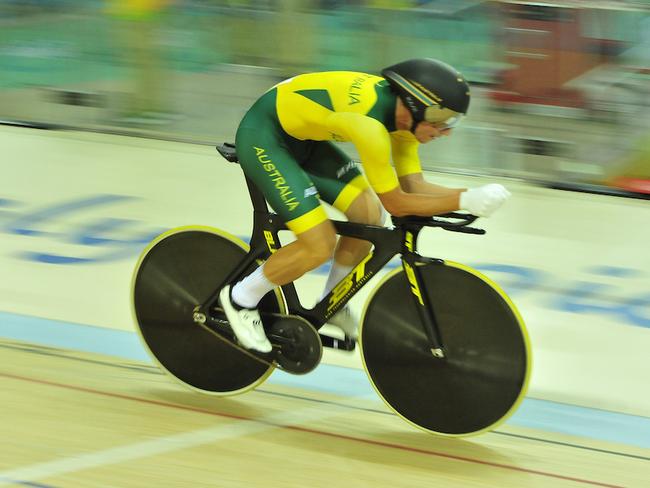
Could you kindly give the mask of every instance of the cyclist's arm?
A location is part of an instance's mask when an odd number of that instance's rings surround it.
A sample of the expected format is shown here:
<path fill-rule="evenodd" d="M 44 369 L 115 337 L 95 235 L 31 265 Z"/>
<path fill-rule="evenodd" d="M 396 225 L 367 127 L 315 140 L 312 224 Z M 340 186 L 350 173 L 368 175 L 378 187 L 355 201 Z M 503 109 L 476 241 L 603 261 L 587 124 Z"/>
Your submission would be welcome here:
<path fill-rule="evenodd" d="M 401 188 L 385 192 L 379 196 L 387 211 L 396 216 L 413 214 L 427 216 L 440 214 L 462 209 L 482 217 L 488 217 L 495 211 L 509 198 L 510 194 L 503 186 L 496 184 L 491 184 L 472 189 L 460 188 L 450 188 L 430 183 L 424 180 L 418 154 L 419 144 L 413 135 L 404 131 L 398 131 L 391 134 L 393 157 Z"/>
<path fill-rule="evenodd" d="M 399 187 L 392 190 L 377 194 L 386 211 L 393 215 L 398 217 L 407 215 L 430 216 L 442 214 L 459 210 L 460 206 L 460 195 L 461 191 L 446 193 L 436 195 L 424 193 L 407 193 Z"/>
<path fill-rule="evenodd" d="M 389 135 L 386 129 L 379 121 L 358 113 L 339 112 L 331 114 L 326 121 L 327 129 L 333 134 L 335 139 L 349 141 L 353 143 L 358 151 L 365 174 L 371 186 L 375 192 L 380 193 L 399 188 L 399 183 L 396 173 L 390 163 L 391 148 Z"/>
<path fill-rule="evenodd" d="M 464 190 L 452 189 L 426 182 L 423 176 L 418 151 L 420 144 L 411 132 L 405 131 L 391 133 L 392 156 L 402 190 L 408 193 L 416 193 L 429 194 L 435 196 L 442 196 L 448 194 L 454 194 Z"/>
<path fill-rule="evenodd" d="M 331 114 L 326 121 L 328 129 L 338 138 L 352 142 L 356 147 L 369 182 L 379 198 L 386 211 L 395 216 L 413 215 L 428 216 L 459 210 L 459 194 L 439 195 L 433 195 L 404 192 L 401 188 L 396 174 L 390 163 L 391 148 L 389 135 L 384 126 L 376 120 L 360 114 L 340 112 Z"/>
<path fill-rule="evenodd" d="M 428 216 L 458 210 L 458 202 L 459 194 L 466 189 L 455 189 L 429 183 L 423 177 L 418 151 L 419 144 L 411 132 L 403 131 L 391 133 L 392 155 L 398 176 L 401 189 L 406 194 L 418 194 L 424 197 L 429 196 L 435 200 L 427 200 L 426 206 L 429 210 L 422 212 Z M 416 210 L 406 208 L 403 214 L 421 214 L 416 207 L 422 204 L 422 198 L 415 197 L 414 203 Z M 395 200 L 401 202 L 405 197 L 397 193 L 384 195 L 384 200 Z"/>
<path fill-rule="evenodd" d="M 466 188 L 451 188 L 430 183 L 425 180 L 421 172 L 400 176 L 399 179 L 400 185 L 403 190 L 408 193 L 421 193 L 436 196 L 440 196 L 458 194 L 466 190 Z"/>

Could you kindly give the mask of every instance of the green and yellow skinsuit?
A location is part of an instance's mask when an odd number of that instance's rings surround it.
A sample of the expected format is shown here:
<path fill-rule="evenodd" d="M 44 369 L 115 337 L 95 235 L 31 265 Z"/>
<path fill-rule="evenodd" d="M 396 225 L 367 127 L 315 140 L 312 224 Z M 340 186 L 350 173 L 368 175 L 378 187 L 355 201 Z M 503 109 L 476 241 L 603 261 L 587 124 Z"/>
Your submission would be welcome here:
<path fill-rule="evenodd" d="M 237 154 L 244 172 L 264 194 L 268 202 L 296 235 L 310 229 L 328 218 L 319 198 L 344 212 L 358 195 L 370 186 L 378 194 L 398 188 L 398 176 L 421 172 L 421 167 L 417 151 L 419 144 L 411 132 L 395 128 L 395 112 L 397 97 L 384 78 L 364 73 L 352 72 L 322 72 L 301 75 L 280 83 L 264 94 L 251 108 L 242 120 L 236 135 Z M 332 141 L 352 142 L 357 149 L 365 174 L 365 178 L 354 163 Z"/>

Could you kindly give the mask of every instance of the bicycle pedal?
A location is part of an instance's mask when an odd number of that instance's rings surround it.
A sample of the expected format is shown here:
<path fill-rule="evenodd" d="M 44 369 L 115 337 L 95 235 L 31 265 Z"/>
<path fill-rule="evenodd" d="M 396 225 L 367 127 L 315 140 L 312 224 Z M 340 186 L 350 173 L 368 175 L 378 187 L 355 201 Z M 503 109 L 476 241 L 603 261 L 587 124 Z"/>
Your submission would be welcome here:
<path fill-rule="evenodd" d="M 357 340 L 345 335 L 343 339 L 333 337 L 325 333 L 319 331 L 319 333 L 323 347 L 345 351 L 350 352 L 356 350 Z"/>
<path fill-rule="evenodd" d="M 231 343 L 233 347 L 263 363 L 275 366 L 291 374 L 305 374 L 313 370 L 320 362 L 322 355 L 322 347 L 321 337 L 313 326 L 305 319 L 296 315 L 291 315 L 265 312 L 261 311 L 260 315 L 267 335 L 273 347 L 272 352 L 264 353 L 243 347 L 238 341 L 227 320 L 213 318 L 208 325 L 195 321 L 199 325 L 208 329 L 214 334 Z M 215 307 L 213 311 L 222 313 L 221 308 Z"/>

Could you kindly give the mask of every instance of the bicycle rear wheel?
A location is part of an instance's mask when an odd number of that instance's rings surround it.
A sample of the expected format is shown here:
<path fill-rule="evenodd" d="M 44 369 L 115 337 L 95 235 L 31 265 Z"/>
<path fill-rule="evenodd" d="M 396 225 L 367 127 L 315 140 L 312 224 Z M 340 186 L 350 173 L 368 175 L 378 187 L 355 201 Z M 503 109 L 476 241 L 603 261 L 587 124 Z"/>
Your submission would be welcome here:
<path fill-rule="evenodd" d="M 142 254 L 134 273 L 132 285 L 132 304 L 134 316 L 143 342 L 153 358 L 163 369 L 185 385 L 205 393 L 224 395 L 241 393 L 259 385 L 270 375 L 274 367 L 257 360 L 233 346 L 228 340 L 194 322 L 193 317 L 194 308 L 209 298 L 247 253 L 247 245 L 237 238 L 219 230 L 206 227 L 181 227 L 167 232 L 155 239 Z M 260 309 L 271 312 L 285 311 L 281 294 L 269 293 L 260 303 Z"/>
<path fill-rule="evenodd" d="M 429 432 L 450 436 L 468 436 L 493 429 L 515 411 L 526 392 L 531 368 L 530 345 L 524 323 L 514 305 L 497 285 L 476 271 L 456 263 L 418 265 L 426 291 L 435 314 L 446 355 L 444 359 L 435 358 L 430 351 L 430 345 L 418 315 L 410 284 L 402 269 L 396 270 L 385 277 L 369 298 L 362 320 L 360 343 L 364 366 L 376 390 L 389 407 L 407 421 Z"/>

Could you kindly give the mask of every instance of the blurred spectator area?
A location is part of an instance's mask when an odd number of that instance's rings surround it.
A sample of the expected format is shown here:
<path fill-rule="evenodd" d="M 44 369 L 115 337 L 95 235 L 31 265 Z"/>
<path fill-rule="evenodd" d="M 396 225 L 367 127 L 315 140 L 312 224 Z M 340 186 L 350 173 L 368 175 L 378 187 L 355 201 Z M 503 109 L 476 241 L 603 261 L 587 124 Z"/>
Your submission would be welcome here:
<path fill-rule="evenodd" d="M 232 138 L 239 120 L 256 97 L 282 79 L 306 71 L 349 69 L 376 73 L 389 64 L 411 57 L 426 56 L 442 59 L 462 70 L 473 85 L 473 101 L 468 119 L 451 138 L 423 147 L 422 158 L 427 167 L 455 172 L 494 173 L 529 179 L 620 185 L 650 179 L 650 8 L 647 1 L 577 1 L 547 2 L 460 0 L 101 0 L 0 0 L 0 119 L 120 132 L 206 143 Z"/>

